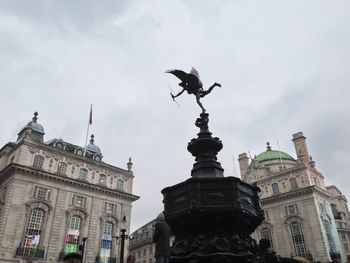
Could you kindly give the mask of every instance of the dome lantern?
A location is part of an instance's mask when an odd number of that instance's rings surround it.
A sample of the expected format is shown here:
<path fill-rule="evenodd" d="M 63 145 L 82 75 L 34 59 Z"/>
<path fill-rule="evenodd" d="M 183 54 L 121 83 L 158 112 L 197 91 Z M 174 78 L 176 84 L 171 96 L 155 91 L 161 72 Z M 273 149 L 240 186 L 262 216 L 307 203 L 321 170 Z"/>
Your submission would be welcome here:
<path fill-rule="evenodd" d="M 29 135 L 31 138 L 32 139 L 36 141 L 43 142 L 45 132 L 43 126 L 37 122 L 38 118 L 38 112 L 34 112 L 34 117 L 33 115 L 32 121 L 28 122 L 26 126 L 24 126 L 18 134 L 17 142 L 23 139 L 26 135 Z"/>

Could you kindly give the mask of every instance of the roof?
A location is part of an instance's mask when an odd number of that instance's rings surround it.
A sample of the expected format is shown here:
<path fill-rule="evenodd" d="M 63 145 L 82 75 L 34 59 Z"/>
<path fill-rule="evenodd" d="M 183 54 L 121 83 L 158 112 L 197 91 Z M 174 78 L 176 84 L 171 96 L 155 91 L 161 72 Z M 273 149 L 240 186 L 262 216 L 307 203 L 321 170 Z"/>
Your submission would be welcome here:
<path fill-rule="evenodd" d="M 271 143 L 267 143 L 267 149 L 266 151 L 261 153 L 255 157 L 255 161 L 256 160 L 260 162 L 263 162 L 277 160 L 288 160 L 295 161 L 295 159 L 288 154 L 282 151 L 276 150 L 272 150 L 270 144 Z"/>

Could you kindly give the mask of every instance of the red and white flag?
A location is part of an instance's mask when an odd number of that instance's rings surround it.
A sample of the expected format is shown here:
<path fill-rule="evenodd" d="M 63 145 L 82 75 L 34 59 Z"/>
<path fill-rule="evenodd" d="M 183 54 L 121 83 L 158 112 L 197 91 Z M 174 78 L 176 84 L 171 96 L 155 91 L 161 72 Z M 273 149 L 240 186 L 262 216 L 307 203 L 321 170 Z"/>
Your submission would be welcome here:
<path fill-rule="evenodd" d="M 91 105 L 89 119 L 89 123 L 91 126 L 92 122 L 92 103 Z"/>

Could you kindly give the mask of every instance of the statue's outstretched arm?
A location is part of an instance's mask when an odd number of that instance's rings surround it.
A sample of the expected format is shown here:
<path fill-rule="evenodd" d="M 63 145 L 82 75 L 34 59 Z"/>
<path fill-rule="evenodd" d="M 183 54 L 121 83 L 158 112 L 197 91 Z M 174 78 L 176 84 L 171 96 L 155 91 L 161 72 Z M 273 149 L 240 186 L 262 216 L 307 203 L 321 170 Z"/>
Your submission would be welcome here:
<path fill-rule="evenodd" d="M 171 95 L 173 99 L 181 95 L 186 89 L 185 88 L 176 95 L 171 94 Z"/>
<path fill-rule="evenodd" d="M 202 91 L 200 97 L 203 97 L 210 93 L 213 89 L 213 88 L 217 86 L 220 87 L 221 87 L 221 84 L 215 82 L 208 90 L 204 91 Z"/>

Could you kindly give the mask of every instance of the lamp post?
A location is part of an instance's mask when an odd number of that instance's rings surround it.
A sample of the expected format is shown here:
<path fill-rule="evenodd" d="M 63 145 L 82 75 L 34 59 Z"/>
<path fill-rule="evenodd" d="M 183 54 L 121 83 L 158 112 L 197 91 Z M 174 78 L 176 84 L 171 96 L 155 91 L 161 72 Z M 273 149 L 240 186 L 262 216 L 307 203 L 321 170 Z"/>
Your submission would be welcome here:
<path fill-rule="evenodd" d="M 129 237 L 126 233 L 127 230 L 124 228 L 123 228 L 120 230 L 121 232 L 120 236 L 113 236 L 114 239 L 115 237 L 118 241 L 119 237 L 121 240 L 120 246 L 121 244 L 120 253 L 120 263 L 123 263 L 124 259 L 124 251 L 125 243 L 125 239 Z M 124 215 L 121 222 L 126 223 L 126 216 Z"/>
<path fill-rule="evenodd" d="M 84 255 L 86 242 L 88 238 L 86 237 L 85 236 L 82 240 L 81 246 L 80 244 L 79 247 L 80 252 L 81 250 L 82 258 L 82 262 L 84 262 Z"/>
<path fill-rule="evenodd" d="M 121 229 L 121 236 L 120 234 L 121 242 L 120 258 L 120 263 L 123 263 L 124 258 L 124 254 L 125 238 L 126 238 L 129 236 L 125 234 L 126 230 L 127 229 Z"/>

